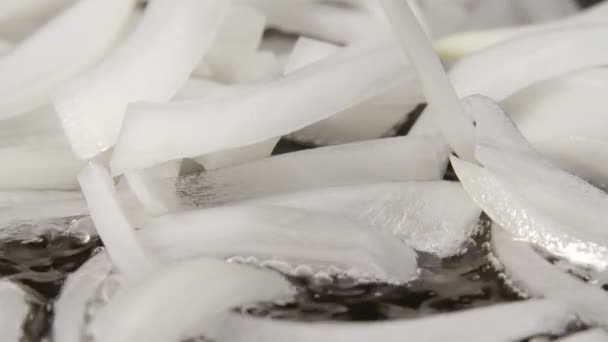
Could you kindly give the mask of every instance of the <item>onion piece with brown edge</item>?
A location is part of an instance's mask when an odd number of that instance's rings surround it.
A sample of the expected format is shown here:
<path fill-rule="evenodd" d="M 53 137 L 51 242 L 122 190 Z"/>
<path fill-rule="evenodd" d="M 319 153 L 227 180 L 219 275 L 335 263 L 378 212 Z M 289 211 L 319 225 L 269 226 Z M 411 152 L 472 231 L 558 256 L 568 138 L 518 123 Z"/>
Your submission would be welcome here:
<path fill-rule="evenodd" d="M 0 119 L 17 115 L 42 106 L 49 101 L 50 94 L 57 86 L 98 62 L 115 43 L 125 26 L 135 6 L 136 0 L 79 0 L 54 18 L 0 59 Z M 63 42 L 61 48 L 57 48 L 57 42 Z"/>

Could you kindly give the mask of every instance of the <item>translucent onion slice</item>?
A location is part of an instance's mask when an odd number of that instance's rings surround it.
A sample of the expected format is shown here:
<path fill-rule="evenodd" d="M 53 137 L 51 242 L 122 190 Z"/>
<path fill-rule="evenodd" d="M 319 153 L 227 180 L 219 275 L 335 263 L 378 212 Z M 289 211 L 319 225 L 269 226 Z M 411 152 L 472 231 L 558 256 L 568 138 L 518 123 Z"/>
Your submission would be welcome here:
<path fill-rule="evenodd" d="M 477 205 L 471 201 L 458 183 L 441 181 L 439 182 L 400 182 L 338 187 L 292 193 L 253 200 L 252 203 L 279 205 L 322 212 L 343 217 L 394 235 L 408 245 L 419 251 L 435 254 L 441 257 L 448 257 L 461 253 L 465 244 L 476 230 L 478 218 L 481 212 Z"/>
<path fill-rule="evenodd" d="M 381 21 L 365 12 L 311 1 L 294 1 L 288 2 L 272 0 L 241 0 L 240 2 L 254 5 L 266 15 L 269 27 L 285 32 L 343 44 L 353 43 L 378 34 L 384 30 Z"/>
<path fill-rule="evenodd" d="M 220 152 L 212 153 L 194 158 L 194 160 L 201 164 L 206 170 L 214 170 L 226 167 L 235 166 L 262 159 L 270 156 L 280 138 L 276 137 L 252 145 L 231 149 L 224 150 Z"/>
<path fill-rule="evenodd" d="M 605 330 L 599 329 L 591 329 L 586 331 L 579 333 L 574 334 L 570 336 L 556 340 L 559 342 L 600 342 L 608 340 L 608 334 Z"/>
<path fill-rule="evenodd" d="M 572 308 L 586 324 L 600 325 L 604 327 L 608 327 L 608 294 L 600 288 L 595 286 L 586 284 L 582 281 L 556 268 L 533 250 L 528 244 L 512 240 L 511 236 L 496 226 L 492 231 L 492 239 L 493 249 L 497 257 L 504 267 L 507 274 L 517 287 L 532 295 L 562 301 Z"/>
<path fill-rule="evenodd" d="M 277 274 L 266 270 L 260 270 L 210 259 L 193 259 L 166 268 L 120 293 L 93 318 L 88 331 L 96 341 L 140 341 L 157 342 L 176 341 L 184 337 L 184 333 L 206 333 L 212 336 L 214 325 L 219 323 L 226 312 L 236 306 L 256 301 L 269 301 L 281 299 L 292 294 L 293 290 L 287 281 Z M 171 300 L 166 300 L 167 295 L 171 295 Z"/>
<path fill-rule="evenodd" d="M 530 217 L 531 220 L 542 221 L 541 216 L 549 216 L 555 231 L 569 232 L 573 236 L 589 242 L 576 247 L 567 241 L 556 241 L 558 246 L 548 247 L 563 251 L 570 249 L 575 259 L 581 256 L 576 254 L 592 253 L 596 244 L 603 246 L 598 252 L 604 254 L 608 245 L 608 232 L 603 228 L 608 217 L 608 194 L 581 179 L 560 169 L 544 159 L 531 147 L 515 127 L 506 114 L 490 99 L 478 96 L 469 98 L 469 109 L 477 121 L 477 159 L 501 181 L 512 193 L 531 205 L 527 214 L 531 216 L 532 211 L 538 211 L 539 217 Z M 528 238 L 537 239 L 538 232 L 528 231 Z M 599 265 L 605 265 L 607 258 Z M 524 226 L 520 230 L 526 230 Z"/>
<path fill-rule="evenodd" d="M 598 39 L 608 34 L 608 25 L 584 25 L 581 26 L 543 31 L 534 34 L 526 35 L 509 40 L 462 59 L 453 65 L 450 71 L 450 78 L 460 96 L 479 94 L 485 95 L 497 101 L 501 101 L 520 90 L 538 82 L 550 79 L 586 67 L 605 65 L 608 61 L 608 51 L 597 44 Z M 518 58 L 523 51 L 535 51 L 535 53 L 526 55 L 526 58 Z"/>
<path fill-rule="evenodd" d="M 76 75 L 100 60 L 109 48 L 111 48 L 126 25 L 135 5 L 136 0 L 79 0 L 13 49 L 9 54 L 0 59 L 0 114 L 0 118 L 5 118 L 26 112 L 47 103 L 51 91 L 61 83 Z M 59 41 L 64 42 L 60 48 L 56 47 Z"/>
<path fill-rule="evenodd" d="M 567 215 L 572 208 L 571 206 L 566 212 L 559 212 L 558 208 L 548 213 L 535 201 L 515 194 L 513 190 L 500 181 L 496 176 L 487 170 L 476 165 L 465 162 L 457 158 L 452 158 L 452 164 L 464 188 L 474 201 L 483 209 L 485 213 L 502 227 L 518 238 L 542 246 L 553 253 L 564 257 L 574 262 L 589 265 L 593 265 L 601 269 L 608 267 L 608 250 L 605 245 L 598 241 L 585 230 L 585 225 L 570 227 L 559 221 L 557 216 Z M 570 199 L 570 204 L 578 205 L 568 193 L 563 199 Z"/>
<path fill-rule="evenodd" d="M 441 132 L 452 149 L 465 160 L 473 160 L 473 126 L 467 117 L 452 85 L 446 75 L 441 62 L 432 47 L 430 42 L 407 3 L 399 0 L 382 0 L 381 3 L 401 46 L 409 58 L 417 73 L 424 94 L 429 104 L 429 110 L 433 118 L 434 123 L 439 127 Z"/>
<path fill-rule="evenodd" d="M 112 147 L 117 139 L 127 106 L 130 102 L 141 101 L 166 101 L 173 97 L 189 76 L 210 46 L 229 4 L 220 0 L 154 0 L 147 8 L 141 21 L 135 30 L 119 48 L 101 64 L 82 76 L 69 82 L 54 95 L 54 104 L 67 135 L 76 154 L 84 158 L 89 158 Z"/>
<path fill-rule="evenodd" d="M 252 87 L 249 91 L 239 93 L 230 98 L 214 99 L 166 104 L 142 104 L 131 107 L 125 121 L 119 142 L 115 148 L 112 164 L 112 173 L 117 174 L 134 169 L 143 168 L 169 160 L 199 155 L 249 145 L 289 133 L 335 114 L 340 111 L 369 99 L 402 83 L 413 75 L 405 73 L 406 61 L 399 57 L 399 51 L 383 43 L 354 47 L 305 69 L 293 73 L 282 79 Z M 170 132 L 179 132 L 179 136 Z"/>
<path fill-rule="evenodd" d="M 250 341 L 265 342 L 280 341 L 303 342 L 329 341 L 338 342 L 380 341 L 385 342 L 420 341 L 457 341 L 484 342 L 489 340 L 496 341 L 509 341 L 520 340 L 538 334 L 562 333 L 572 318 L 569 310 L 560 302 L 541 300 L 493 305 L 489 307 L 473 309 L 452 313 L 440 314 L 426 318 L 375 323 L 299 323 L 248 317 L 235 314 L 231 314 L 221 330 L 217 340 L 225 342 L 241 342 Z"/>
<path fill-rule="evenodd" d="M 582 178 L 588 181 L 594 185 L 603 189 L 608 189 L 608 167 L 608 141 L 575 136 L 566 136 L 542 141 L 534 141 L 534 147 L 545 156 L 565 170 Z"/>
<path fill-rule="evenodd" d="M 419 136 L 405 136 L 314 149 L 280 155 L 246 164 L 202 173 L 198 175 L 185 177 L 179 180 L 178 189 L 183 200 L 193 203 L 198 206 L 215 206 L 225 203 L 284 193 L 325 187 L 400 181 L 427 180 L 438 180 L 442 178 L 447 163 L 448 147 L 435 137 Z"/>
<path fill-rule="evenodd" d="M 91 258 L 76 271 L 68 276 L 61 290 L 61 293 L 54 305 L 54 314 L 52 334 L 55 341 L 70 342 L 81 342 L 84 338 L 83 333 L 83 329 L 89 301 L 93 298 L 102 282 L 105 280 L 112 270 L 112 265 L 106 253 L 102 252 Z"/>
<path fill-rule="evenodd" d="M 105 246 L 113 262 L 121 272 L 131 279 L 136 279 L 151 272 L 154 267 L 154 263 L 146 254 L 135 238 L 135 232 L 128 219 L 123 212 L 115 191 L 113 181 L 107 170 L 102 166 L 91 161 L 79 174 L 78 179 L 87 202 L 90 214 L 95 224 L 97 231 Z"/>
<path fill-rule="evenodd" d="M 417 82 L 409 82 L 407 87 L 400 87 L 378 96 L 362 104 L 353 107 L 326 119 L 313 124 L 289 135 L 292 140 L 318 145 L 338 144 L 379 138 L 391 131 L 398 123 L 406 119 L 406 115 L 420 102 L 424 101 Z M 340 46 L 304 37 L 300 37 L 296 43 L 285 67 L 286 75 L 337 53 L 341 50 Z"/>
<path fill-rule="evenodd" d="M 207 70 L 211 70 L 211 76 L 224 82 L 232 83 L 237 81 L 242 77 L 237 70 L 242 70 L 244 66 L 251 65 L 251 57 L 257 50 L 260 45 L 266 25 L 266 17 L 259 9 L 249 6 L 243 6 L 235 5 L 230 8 L 221 26 L 212 46 L 206 55 L 203 61 L 195 71 L 195 75 L 200 76 L 207 76 Z"/>
<path fill-rule="evenodd" d="M 240 207 L 225 207 L 182 212 L 154 218 L 138 236 L 145 248 L 164 259 L 184 258 L 196 253 L 204 255 L 224 258 L 239 257 L 243 260 L 270 267 L 295 276 L 330 276 L 347 277 L 363 282 L 377 281 L 393 283 L 406 283 L 417 276 L 416 253 L 409 247 L 401 243 L 392 235 L 377 231 L 353 221 L 312 211 L 284 207 L 255 205 Z"/>
<path fill-rule="evenodd" d="M 18 342 L 23 340 L 23 325 L 29 312 L 29 305 L 26 294 L 23 289 L 8 281 L 0 281 L 0 336 L 2 336 L 2 340 L 8 342 Z"/>
<path fill-rule="evenodd" d="M 125 178 L 130 188 L 148 213 L 153 216 L 161 215 L 172 211 L 176 209 L 178 205 L 178 201 L 174 183 L 168 182 L 159 182 L 158 180 L 169 178 L 176 178 L 179 174 L 181 161 L 171 161 L 152 168 L 125 173 Z"/>
<path fill-rule="evenodd" d="M 443 59 L 451 61 L 479 51 L 506 40 L 528 34 L 533 34 L 548 30 L 573 27 L 583 25 L 608 23 L 608 4 L 597 3 L 598 4 L 575 15 L 548 22 L 543 22 L 536 24 L 524 26 L 518 26 L 481 31 L 470 31 L 452 34 L 441 39 L 434 44 L 435 48 Z M 550 6 L 546 6 L 540 13 L 556 8 L 552 3 Z M 536 4 L 538 2 L 521 1 L 522 5 Z"/>

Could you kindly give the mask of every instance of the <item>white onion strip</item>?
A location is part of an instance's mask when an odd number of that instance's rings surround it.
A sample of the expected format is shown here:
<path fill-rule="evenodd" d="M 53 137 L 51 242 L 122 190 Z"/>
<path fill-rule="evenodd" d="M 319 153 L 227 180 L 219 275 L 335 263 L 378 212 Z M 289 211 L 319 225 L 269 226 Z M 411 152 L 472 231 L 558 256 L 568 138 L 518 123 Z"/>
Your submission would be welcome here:
<path fill-rule="evenodd" d="M 405 136 L 314 149 L 280 155 L 246 164 L 202 173 L 198 175 L 185 177 L 179 180 L 178 188 L 183 198 L 202 206 L 214 206 L 224 203 L 283 193 L 324 187 L 397 181 L 438 180 L 442 178 L 447 162 L 448 147 L 437 137 L 415 136 Z"/>
<path fill-rule="evenodd" d="M 533 250 L 528 244 L 512 240 L 509 234 L 496 227 L 492 230 L 492 241 L 493 249 L 498 259 L 504 267 L 509 279 L 515 282 L 516 286 L 532 295 L 562 301 L 571 307 L 581 318 L 587 324 L 600 325 L 604 328 L 608 327 L 608 294 L 600 288 L 585 283 L 557 269 Z"/>
<path fill-rule="evenodd" d="M 515 127 L 506 114 L 492 100 L 479 96 L 468 98 L 468 108 L 476 120 L 477 146 L 476 157 L 513 195 L 526 203 L 520 222 L 514 222 L 517 228 L 509 227 L 502 222 L 496 221 L 509 230 L 517 230 L 516 236 L 542 245 L 546 248 L 577 262 L 585 263 L 589 262 L 602 269 L 607 266 L 608 259 L 601 259 L 608 251 L 608 233 L 604 228 L 608 218 L 608 195 L 583 180 L 560 169 L 544 159 L 532 148 Z M 526 226 L 531 221 L 538 225 L 548 224 L 542 229 L 548 229 L 558 235 L 564 234 L 575 240 L 558 240 L 551 242 L 552 238 Z M 586 256 L 591 259 L 586 262 L 580 259 Z M 579 244 L 573 241 L 579 239 Z"/>
<path fill-rule="evenodd" d="M 17 46 L 7 55 L 0 60 L 0 118 L 7 118 L 41 106 L 47 102 L 51 91 L 60 84 L 99 61 L 118 38 L 135 6 L 136 0 L 79 0 L 31 36 Z M 62 42 L 61 47 L 57 47 L 58 42 Z"/>
<path fill-rule="evenodd" d="M 571 312 L 559 302 L 539 300 L 505 304 L 497 304 L 489 307 L 472 309 L 454 313 L 440 314 L 426 318 L 377 323 L 297 323 L 249 317 L 233 314 L 228 319 L 216 340 L 224 342 L 272 342 L 276 341 L 307 342 L 327 341 L 338 342 L 360 342 L 377 341 L 388 342 L 421 341 L 429 342 L 458 341 L 480 342 L 493 341 L 509 341 L 520 340 L 538 334 L 562 333 L 572 318 Z"/>
<path fill-rule="evenodd" d="M 130 342 L 135 341 L 157 342 L 176 341 L 194 332 L 205 333 L 213 337 L 214 323 L 217 324 L 228 310 L 236 306 L 256 301 L 269 301 L 281 299 L 292 294 L 292 289 L 288 282 L 279 275 L 267 270 L 257 270 L 250 267 L 231 264 L 222 261 L 207 259 L 192 259 L 166 268 L 152 275 L 138 284 L 121 292 L 93 318 L 88 331 L 96 341 Z"/>
<path fill-rule="evenodd" d="M 398 50 L 383 43 L 354 47 L 281 79 L 250 88 L 249 91 L 239 92 L 233 96 L 199 101 L 187 101 L 170 104 L 142 104 L 131 107 L 125 120 L 120 139 L 115 149 L 112 162 L 112 170 L 115 175 L 134 169 L 143 168 L 169 160 L 200 155 L 248 145 L 286 134 L 333 115 L 342 110 L 365 101 L 410 79 L 413 75 L 404 72 L 407 66 L 405 59 L 400 58 Z"/>
<path fill-rule="evenodd" d="M 135 30 L 119 48 L 101 64 L 81 77 L 71 81 L 59 90 L 54 96 L 54 104 L 63 126 L 75 152 L 83 158 L 89 158 L 112 147 L 116 142 L 128 103 L 136 101 L 166 101 L 173 97 L 189 76 L 210 46 L 228 7 L 228 1 L 218 0 L 156 0 L 151 2 L 145 12 L 142 20 Z"/>
<path fill-rule="evenodd" d="M 310 1 L 292 1 L 288 2 L 271 0 L 241 0 L 240 2 L 252 4 L 262 10 L 267 17 L 268 26 L 282 31 L 343 44 L 353 43 L 371 37 L 377 36 L 383 29 L 381 21 L 363 11 L 348 9 Z"/>
<path fill-rule="evenodd" d="M 91 161 L 81 172 L 78 177 L 84 195 L 86 199 L 90 214 L 94 222 L 98 232 L 112 260 L 119 270 L 130 278 L 135 279 L 151 272 L 155 263 L 148 257 L 136 239 L 134 230 L 122 210 L 115 191 L 113 181 L 106 168 Z"/>
<path fill-rule="evenodd" d="M 459 184 L 454 182 L 437 181 L 439 182 L 399 182 L 326 188 L 322 189 L 291 193 L 253 200 L 252 203 L 278 205 L 317 211 L 344 217 L 395 236 L 414 249 L 444 257 L 452 256 L 462 252 L 464 245 L 476 230 L 480 209 L 472 202 Z"/>
<path fill-rule="evenodd" d="M 130 188 L 148 213 L 154 216 L 165 214 L 177 208 L 178 204 L 178 200 L 176 194 L 175 183 L 169 182 L 163 182 L 158 180 L 169 178 L 173 179 L 178 176 L 181 163 L 180 161 L 171 161 L 149 169 L 140 170 L 127 173 L 124 176 Z"/>
<path fill-rule="evenodd" d="M 429 104 L 429 109 L 433 116 L 435 123 L 440 129 L 446 140 L 458 155 L 467 160 L 473 160 L 473 127 L 466 115 L 459 99 L 444 70 L 438 57 L 433 49 L 429 40 L 406 1 L 399 0 L 382 0 L 381 3 L 397 37 L 399 43 L 408 56 L 418 75 L 425 96 Z"/>
<path fill-rule="evenodd" d="M 450 72 L 450 76 L 455 88 L 460 96 L 479 94 L 485 95 L 497 101 L 501 101 L 518 91 L 538 82 L 556 77 L 566 73 L 587 67 L 607 65 L 608 61 L 608 52 L 602 45 L 596 43 L 608 34 L 608 25 L 585 25 L 563 29 L 558 29 L 545 31 L 516 38 L 491 47 L 462 59 L 455 63 Z M 522 51 L 534 51 L 522 59 L 520 55 Z"/>
<path fill-rule="evenodd" d="M 501 182 L 497 177 L 487 170 L 476 165 L 461 160 L 457 158 L 452 158 L 452 164 L 464 188 L 471 197 L 484 211 L 495 222 L 518 238 L 540 245 L 552 252 L 576 262 L 601 268 L 608 266 L 608 251 L 604 245 L 596 243 L 582 231 L 568 228 L 547 214 L 539 210 L 531 203 L 520 196 L 516 196 L 511 189 Z M 552 211 L 554 215 L 560 212 Z M 577 203 L 573 201 L 569 203 Z"/>
<path fill-rule="evenodd" d="M 346 276 L 363 282 L 378 281 L 393 283 L 403 283 L 411 280 L 417 276 L 416 253 L 409 247 L 401 243 L 391 234 L 377 231 L 353 221 L 311 211 L 282 207 L 257 205 L 244 207 L 226 207 L 182 212 L 153 218 L 138 236 L 146 250 L 165 259 L 183 258 L 195 253 L 223 258 L 236 257 L 254 257 L 257 264 L 272 267 L 289 274 L 304 276 Z"/>
<path fill-rule="evenodd" d="M 87 304 L 95 294 L 99 287 L 112 270 L 112 265 L 106 254 L 103 252 L 90 259 L 85 263 L 76 271 L 68 276 L 62 288 L 60 296 L 54 305 L 54 316 L 52 333 L 54 341 L 71 342 L 81 342 L 83 339 L 83 329 L 87 312 Z"/>
<path fill-rule="evenodd" d="M 407 88 L 401 87 L 391 90 L 359 105 L 352 107 L 326 119 L 313 124 L 290 134 L 289 138 L 299 142 L 312 143 L 316 145 L 338 144 L 379 138 L 388 133 L 400 122 L 406 119 L 407 114 L 419 103 L 424 101 L 422 95 L 417 99 L 412 96 L 402 96 L 402 94 L 419 94 L 418 84 L 410 83 Z M 296 42 L 284 70 L 287 74 L 315 63 L 339 52 L 342 48 L 333 44 L 304 37 L 300 37 Z"/>

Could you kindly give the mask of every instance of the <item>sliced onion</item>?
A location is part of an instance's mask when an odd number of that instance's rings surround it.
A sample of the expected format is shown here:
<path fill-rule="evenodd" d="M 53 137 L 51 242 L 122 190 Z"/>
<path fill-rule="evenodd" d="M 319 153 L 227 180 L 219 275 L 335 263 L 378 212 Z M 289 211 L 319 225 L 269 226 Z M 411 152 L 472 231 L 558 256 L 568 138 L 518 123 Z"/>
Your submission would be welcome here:
<path fill-rule="evenodd" d="M 212 46 L 206 55 L 201 65 L 199 65 L 195 71 L 196 76 L 205 76 L 208 68 L 211 72 L 211 76 L 224 82 L 236 82 L 241 79 L 238 70 L 242 70 L 244 66 L 251 65 L 252 62 L 250 57 L 257 51 L 262 39 L 266 24 L 266 16 L 259 10 L 249 6 L 241 6 L 237 5 L 231 7 L 221 25 L 221 26 Z"/>
<path fill-rule="evenodd" d="M 114 187 L 113 181 L 105 167 L 91 161 L 81 172 L 78 177 L 83 193 L 86 199 L 90 214 L 94 222 L 99 235 L 103 242 L 112 260 L 119 270 L 128 277 L 135 279 L 151 272 L 154 267 L 154 263 L 146 254 L 137 241 L 134 230 L 121 208 Z"/>
<path fill-rule="evenodd" d="M 417 84 L 412 83 L 405 87 L 400 87 L 379 95 L 368 101 L 350 108 L 326 119 L 313 124 L 289 135 L 292 140 L 318 145 L 337 144 L 379 138 L 391 131 L 400 122 L 405 120 L 406 116 L 418 103 L 424 101 L 419 91 Z M 290 73 L 314 63 L 337 53 L 342 48 L 333 44 L 304 37 L 300 37 L 296 43 L 285 67 L 285 73 Z"/>
<path fill-rule="evenodd" d="M 119 48 L 101 64 L 81 77 L 71 81 L 60 89 L 54 96 L 54 104 L 61 121 L 74 150 L 80 157 L 89 158 L 112 147 L 117 139 L 127 106 L 132 101 L 167 101 L 176 93 L 189 76 L 210 46 L 229 4 L 220 0 L 186 0 L 182 1 L 164 0 L 154 0 L 147 8 L 141 21 L 135 30 Z"/>
<path fill-rule="evenodd" d="M 572 318 L 570 311 L 559 302 L 542 300 L 503 304 L 497 304 L 489 307 L 472 309 L 454 313 L 440 314 L 426 318 L 376 323 L 299 323 L 248 317 L 235 314 L 230 315 L 220 332 L 217 340 L 225 342 L 270 342 L 275 341 L 308 342 L 324 341 L 341 342 L 377 341 L 388 342 L 417 341 L 457 341 L 484 342 L 489 340 L 496 341 L 514 341 L 538 334 L 562 333 Z"/>
<path fill-rule="evenodd" d="M 538 141 L 567 136 L 577 136 L 604 140 L 608 141 L 608 132 L 602 128 L 608 125 L 608 120 L 603 109 L 607 102 L 605 95 L 608 90 L 608 69 L 603 67 L 585 69 L 567 74 L 561 77 L 538 83 L 513 95 L 502 103 L 502 107 L 511 117 L 524 136 L 533 144 Z M 572 120 L 576 114 L 576 125 L 572 125 Z"/>
<path fill-rule="evenodd" d="M 223 258 L 238 257 L 297 276 L 346 276 L 362 282 L 379 281 L 393 283 L 402 283 L 412 280 L 417 274 L 416 254 L 411 248 L 401 243 L 392 235 L 377 231 L 353 221 L 312 211 L 282 207 L 257 205 L 244 207 L 227 207 L 189 211 L 154 218 L 139 234 L 142 244 L 152 253 L 171 259 L 187 257 L 195 253 Z"/>
<path fill-rule="evenodd" d="M 124 123 L 120 140 L 115 149 L 112 164 L 112 170 L 116 175 L 133 169 L 143 168 L 169 160 L 199 155 L 249 145 L 292 132 L 307 125 L 328 117 L 342 110 L 367 100 L 401 83 L 411 75 L 403 75 L 405 60 L 400 58 L 396 49 L 381 44 L 373 46 L 354 47 L 305 69 L 291 74 L 286 78 L 256 86 L 245 92 L 240 92 L 233 97 L 166 104 L 145 104 L 132 107 Z M 179 132 L 178 136 L 170 132 Z"/>
<path fill-rule="evenodd" d="M 294 1 L 288 2 L 272 0 L 241 0 L 240 2 L 254 5 L 263 11 L 267 18 L 269 27 L 277 29 L 287 33 L 291 33 L 343 44 L 352 43 L 379 34 L 383 28 L 380 21 L 364 12 L 310 1 Z"/>
<path fill-rule="evenodd" d="M 512 240 L 511 236 L 499 228 L 493 228 L 492 233 L 493 249 L 497 257 L 504 267 L 509 278 L 520 288 L 532 295 L 562 301 L 572 308 L 586 324 L 598 324 L 604 327 L 608 327 L 608 294 L 600 288 L 585 283 L 557 269 L 534 251 L 528 244 Z"/>
<path fill-rule="evenodd" d="M 0 161 L 3 166 L 0 170 L 0 189 L 61 190 L 72 190 L 77 189 L 78 185 L 75 177 L 85 162 L 75 157 L 73 153 L 67 146 L 63 148 L 59 147 L 55 147 L 50 144 L 45 145 L 43 140 L 40 145 L 28 146 L 15 146 L 0 148 Z"/>
<path fill-rule="evenodd" d="M 125 25 L 134 8 L 135 0 L 80 0 L 74 4 L 16 47 L 0 61 L 0 118 L 5 118 L 26 112 L 43 105 L 49 100 L 48 96 L 55 87 L 91 66 L 102 58 L 108 49 L 112 47 Z M 61 48 L 56 45 L 62 41 Z"/>
<path fill-rule="evenodd" d="M 591 329 L 586 331 L 579 333 L 574 334 L 570 336 L 556 340 L 559 342 L 600 342 L 608 340 L 608 334 L 605 330 L 599 329 Z"/>
<path fill-rule="evenodd" d="M 175 178 L 179 175 L 180 166 L 181 162 L 176 161 L 172 161 L 167 163 L 159 165 L 150 169 L 140 170 L 127 173 L 124 176 L 130 188 L 148 213 L 154 216 L 165 214 L 177 208 L 178 202 L 174 183 L 168 182 L 159 182 L 158 179 Z"/>
<path fill-rule="evenodd" d="M 231 149 L 224 150 L 220 152 L 212 153 L 194 158 L 199 163 L 207 170 L 214 170 L 226 167 L 235 166 L 262 159 L 270 156 L 280 138 L 276 137 L 252 145 Z"/>
<path fill-rule="evenodd" d="M 288 74 L 316 62 L 333 55 L 344 49 L 339 45 L 324 41 L 301 36 L 297 40 L 285 66 L 284 73 Z"/>
<path fill-rule="evenodd" d="M 5 342 L 18 342 L 23 340 L 23 325 L 29 312 L 29 305 L 26 293 L 20 288 L 11 282 L 5 281 L 0 281 L 0 335 Z"/>
<path fill-rule="evenodd" d="M 520 90 L 538 82 L 553 78 L 582 68 L 605 65 L 608 61 L 608 51 L 596 42 L 608 33 L 608 25 L 585 25 L 563 29 L 553 29 L 519 37 L 491 47 L 462 59 L 455 63 L 450 72 L 450 78 L 460 96 L 479 94 L 485 95 L 497 101 L 501 101 Z M 535 53 L 526 55 L 526 58 L 519 58 L 523 51 L 535 51 Z"/>
<path fill-rule="evenodd" d="M 417 250 L 435 254 L 441 257 L 448 257 L 461 253 L 466 242 L 476 230 L 480 211 L 458 183 L 442 182 L 414 182 L 390 183 L 337 187 L 281 195 L 253 200 L 252 203 L 279 205 L 322 212 L 347 218 L 396 236 L 406 244 Z"/>
<path fill-rule="evenodd" d="M 415 16 L 407 3 L 399 0 L 382 0 L 381 3 L 398 39 L 399 43 L 410 59 L 420 80 L 422 89 L 429 104 L 430 111 L 435 123 L 439 128 L 452 149 L 459 155 L 467 160 L 473 160 L 473 127 L 466 115 L 453 87 L 447 77 L 439 59 L 432 48 L 430 41 L 423 31 Z"/>
<path fill-rule="evenodd" d="M 102 283 L 110 273 L 112 269 L 112 265 L 106 254 L 102 252 L 90 259 L 85 263 L 75 272 L 69 275 L 62 288 L 61 293 L 54 305 L 54 316 L 52 333 L 54 341 L 71 342 L 81 342 L 83 339 L 83 327 L 85 324 L 85 316 L 87 313 L 87 305 Z"/>
<path fill-rule="evenodd" d="M 608 189 L 608 170 L 605 165 L 608 165 L 608 141 L 604 140 L 599 140 L 576 136 L 567 136 L 534 142 L 534 147 L 545 156 L 565 170 L 582 178 L 603 189 Z"/>
<path fill-rule="evenodd" d="M 464 188 L 471 197 L 484 211 L 495 222 L 518 238 L 542 246 L 553 253 L 564 257 L 574 262 L 595 266 L 602 269 L 608 266 L 608 249 L 601 243 L 596 242 L 595 237 L 589 235 L 584 226 L 569 227 L 556 220 L 555 215 L 569 213 L 561 213 L 557 210 L 547 213 L 536 207 L 538 204 L 515 194 L 512 189 L 503 184 L 497 177 L 487 170 L 456 158 L 452 158 L 452 164 Z M 576 201 L 570 201 L 571 204 L 577 205 Z M 566 194 L 565 199 L 571 197 Z M 572 210 L 571 206 L 568 210 Z"/>
<path fill-rule="evenodd" d="M 195 331 L 200 333 L 213 332 L 214 323 L 220 322 L 223 314 L 233 307 L 254 301 L 268 301 L 280 299 L 293 293 L 288 282 L 280 276 L 269 271 L 253 269 L 249 267 L 229 264 L 222 261 L 207 259 L 193 259 L 164 269 L 136 285 L 127 289 L 115 298 L 94 317 L 89 327 L 89 332 L 96 341 L 140 341 L 157 342 L 175 341 L 184 337 L 184 333 L 191 333 Z M 166 295 L 170 295 L 170 300 L 166 300 Z"/>
<path fill-rule="evenodd" d="M 437 137 L 417 136 L 406 136 L 368 141 L 289 153 L 238 166 L 211 171 L 180 179 L 178 187 L 183 199 L 199 206 L 215 206 L 224 203 L 289 192 L 334 186 L 365 184 L 398 181 L 429 180 L 438 180 L 442 178 L 447 161 L 448 148 Z"/>

